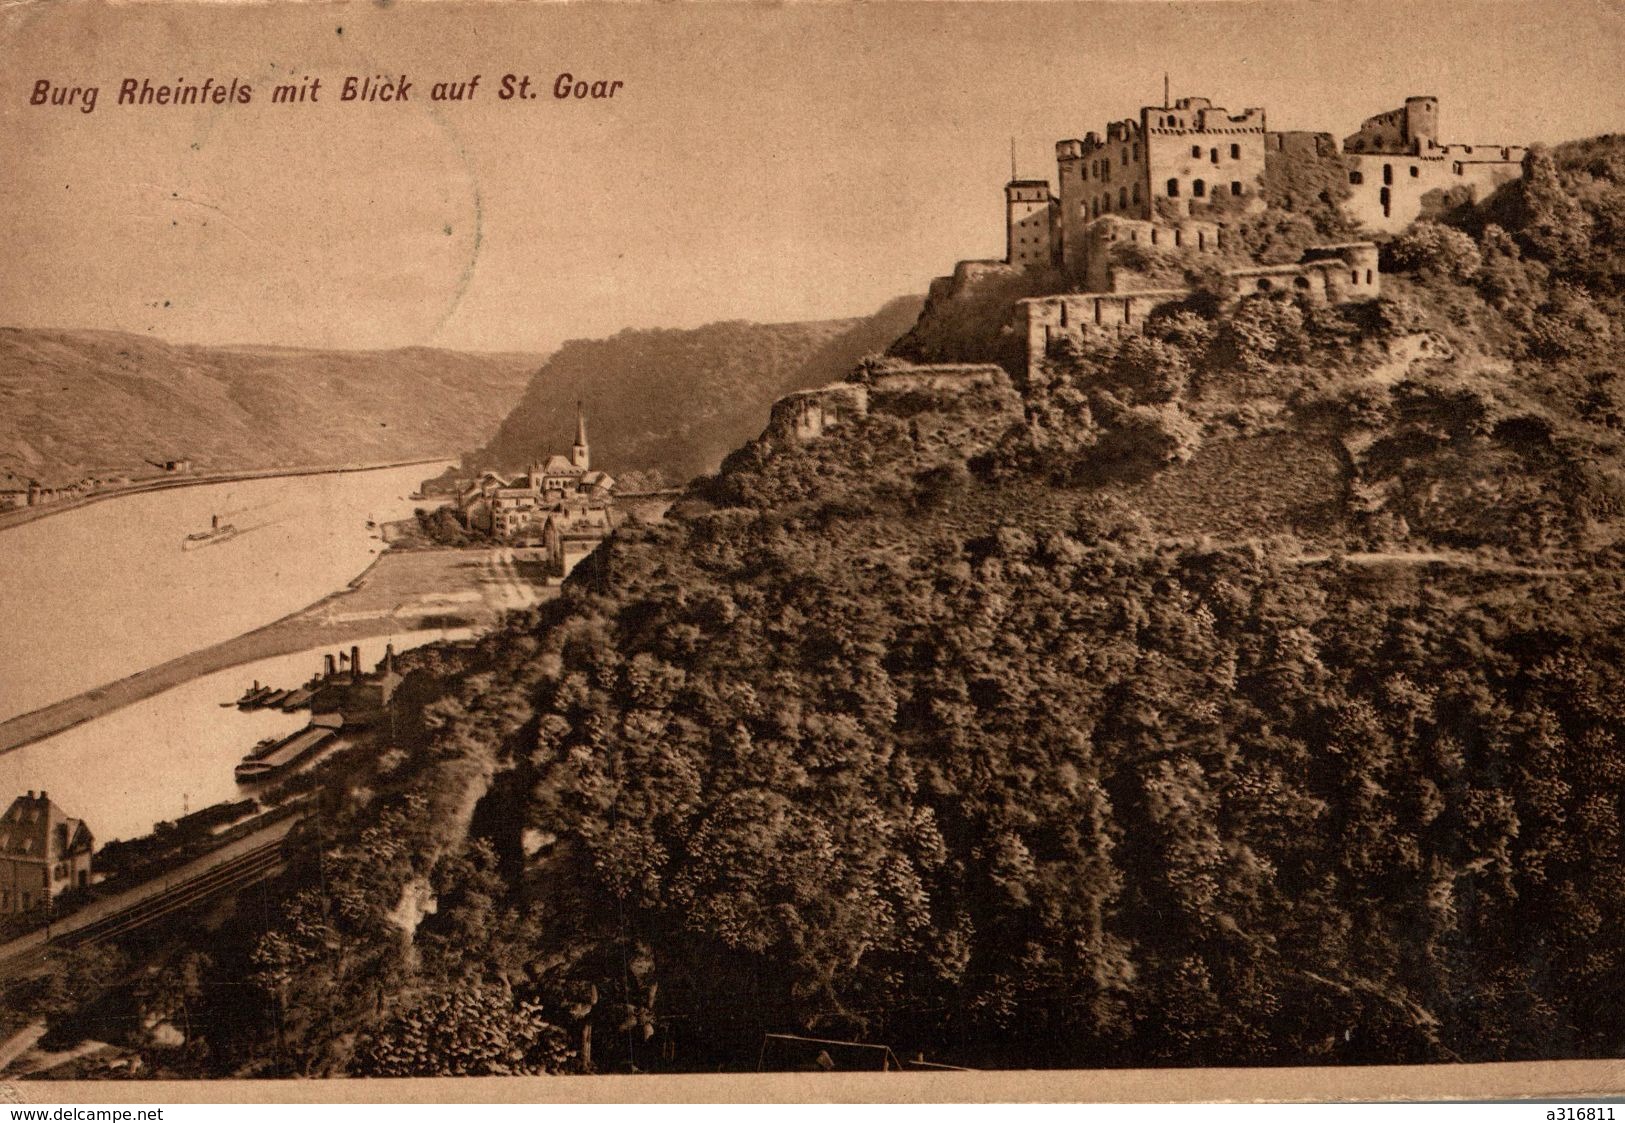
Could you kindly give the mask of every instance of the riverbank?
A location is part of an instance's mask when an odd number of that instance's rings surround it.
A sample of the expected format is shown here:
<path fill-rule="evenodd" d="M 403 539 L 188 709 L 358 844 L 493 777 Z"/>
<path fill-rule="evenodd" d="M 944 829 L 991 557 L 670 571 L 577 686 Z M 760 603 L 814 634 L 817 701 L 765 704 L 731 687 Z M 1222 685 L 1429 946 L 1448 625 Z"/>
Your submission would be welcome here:
<path fill-rule="evenodd" d="M 490 626 L 509 611 L 531 607 L 557 594 L 557 585 L 548 586 L 539 552 L 497 548 L 385 552 L 345 589 L 275 622 L 0 723 L 0 755 L 33 743 L 208 674 L 274 657 L 376 637 L 433 629 Z"/>
<path fill-rule="evenodd" d="M 70 499 L 0 512 L 0 531 L 28 524 L 50 515 L 76 510 L 102 501 L 179 488 L 260 479 L 294 478 L 304 476 L 351 473 L 457 462 L 455 455 L 357 465 L 337 465 L 251 469 L 209 474 L 167 475 L 132 481 L 126 485 L 103 489 Z"/>

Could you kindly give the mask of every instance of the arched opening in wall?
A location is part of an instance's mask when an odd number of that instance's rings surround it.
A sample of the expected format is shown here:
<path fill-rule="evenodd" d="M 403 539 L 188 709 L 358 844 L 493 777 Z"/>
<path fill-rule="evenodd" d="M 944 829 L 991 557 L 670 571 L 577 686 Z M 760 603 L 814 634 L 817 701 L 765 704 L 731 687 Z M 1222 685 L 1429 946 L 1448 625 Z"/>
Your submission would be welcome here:
<path fill-rule="evenodd" d="M 1259 278 L 1256 283 L 1257 291 L 1264 292 L 1272 291 L 1273 286 L 1272 282 L 1267 278 Z"/>
<path fill-rule="evenodd" d="M 1102 304 L 1101 300 L 1097 299 L 1093 302 L 1094 306 L 1094 321 L 1096 325 L 1100 325 L 1103 321 L 1102 308 Z"/>
<path fill-rule="evenodd" d="M 1368 269 L 1365 272 L 1365 283 L 1368 285 L 1373 282 L 1373 275 L 1372 270 Z"/>
<path fill-rule="evenodd" d="M 1383 169 L 1383 183 L 1386 185 L 1392 185 L 1393 181 L 1393 168 L 1391 164 L 1384 164 Z"/>
<path fill-rule="evenodd" d="M 1205 232 L 1198 230 L 1198 249 L 1201 250 L 1206 248 L 1206 243 Z"/>
<path fill-rule="evenodd" d="M 1136 204 L 1140 202 L 1140 192 L 1139 183 L 1135 182 L 1132 186 L 1132 201 Z"/>
<path fill-rule="evenodd" d="M 1241 181 L 1232 181 L 1230 185 L 1230 193 L 1234 196 L 1240 196 L 1243 192 Z"/>
<path fill-rule="evenodd" d="M 1140 158 L 1140 145 L 1137 143 L 1132 146 L 1133 158 L 1137 162 Z"/>
<path fill-rule="evenodd" d="M 1241 154 L 1239 144 L 1232 144 L 1230 147 L 1230 155 L 1232 159 L 1239 159 Z"/>
<path fill-rule="evenodd" d="M 1103 213 L 1109 213 L 1111 209 L 1111 197 L 1109 193 L 1101 197 L 1101 209 Z"/>
<path fill-rule="evenodd" d="M 1206 188 L 1205 181 L 1201 179 L 1195 179 L 1192 185 L 1192 197 L 1201 198 L 1206 196 Z"/>
<path fill-rule="evenodd" d="M 1125 167 L 1129 162 L 1129 149 L 1125 147 L 1121 149 L 1121 162 Z"/>
<path fill-rule="evenodd" d="M 1059 318 L 1060 326 L 1064 328 L 1068 327 L 1068 307 L 1064 299 L 1059 306 Z"/>
<path fill-rule="evenodd" d="M 1128 208 L 1128 193 L 1126 188 L 1120 188 L 1118 196 L 1118 206 L 1120 210 Z"/>
<path fill-rule="evenodd" d="M 1210 162 L 1214 164 L 1219 164 L 1219 151 L 1216 147 L 1211 149 L 1210 150 Z"/>
<path fill-rule="evenodd" d="M 1091 213 L 1093 217 L 1098 217 L 1099 213 L 1099 201 L 1097 197 L 1091 204 Z"/>
<path fill-rule="evenodd" d="M 1199 145 L 1193 145 L 1191 149 L 1191 157 L 1199 159 L 1201 155 L 1201 149 Z"/>
<path fill-rule="evenodd" d="M 1380 201 L 1382 208 L 1384 217 L 1391 217 L 1391 190 L 1387 187 L 1383 187 L 1380 192 Z"/>
<path fill-rule="evenodd" d="M 1168 198 L 1175 198 L 1179 197 L 1180 189 L 1178 178 L 1171 178 L 1167 181 L 1166 190 Z"/>
<path fill-rule="evenodd" d="M 1308 290 L 1311 286 L 1309 279 L 1304 276 L 1298 276 L 1294 281 L 1294 287 L 1300 290 Z"/>
<path fill-rule="evenodd" d="M 1359 171 L 1351 171 L 1349 174 L 1349 183 L 1352 185 L 1359 185 L 1363 184 L 1363 174 Z"/>
<path fill-rule="evenodd" d="M 1351 271 L 1351 283 L 1358 285 L 1360 282 L 1360 274 L 1358 269 L 1356 269 Z"/>

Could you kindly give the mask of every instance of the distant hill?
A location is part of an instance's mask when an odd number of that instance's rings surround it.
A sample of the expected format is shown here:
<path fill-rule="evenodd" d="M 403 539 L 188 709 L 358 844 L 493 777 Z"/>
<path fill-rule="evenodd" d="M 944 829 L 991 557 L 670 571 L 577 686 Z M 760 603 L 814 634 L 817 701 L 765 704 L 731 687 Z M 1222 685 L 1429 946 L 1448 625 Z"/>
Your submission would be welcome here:
<path fill-rule="evenodd" d="M 742 321 L 719 322 L 692 329 L 626 330 L 606 339 L 568 341 L 543 366 L 489 444 L 470 458 L 474 467 L 517 468 L 540 455 L 565 450 L 573 438 L 575 403 L 585 403 L 594 464 L 614 473 L 660 471 L 675 482 L 715 469 L 726 453 L 757 433 L 772 401 L 783 393 L 839 380 L 865 354 L 884 350 L 913 324 L 921 309 L 921 297 L 894 299 L 870 317 L 799 323 L 759 324 Z"/>
<path fill-rule="evenodd" d="M 179 345 L 131 334 L 101 331 L 0 328 L 0 468 L 50 481 L 76 478 L 87 471 L 134 471 L 148 458 L 189 457 L 200 470 L 397 459 L 456 453 L 483 442 L 512 405 L 542 356 L 521 354 L 481 354 L 422 348 L 381 351 L 328 351 L 291 348 Z"/>

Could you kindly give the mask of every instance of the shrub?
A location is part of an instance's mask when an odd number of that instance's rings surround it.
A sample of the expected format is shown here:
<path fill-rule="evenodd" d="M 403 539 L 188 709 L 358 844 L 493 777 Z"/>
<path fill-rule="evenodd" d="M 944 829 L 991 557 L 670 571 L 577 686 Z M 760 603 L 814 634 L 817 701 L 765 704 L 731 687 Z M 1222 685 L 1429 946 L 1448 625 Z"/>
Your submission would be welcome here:
<path fill-rule="evenodd" d="M 1423 275 L 1463 281 L 1477 274 L 1483 261 L 1480 251 L 1470 236 L 1458 230 L 1433 222 L 1418 222 L 1390 245 L 1392 264 L 1396 270 L 1417 272 Z"/>

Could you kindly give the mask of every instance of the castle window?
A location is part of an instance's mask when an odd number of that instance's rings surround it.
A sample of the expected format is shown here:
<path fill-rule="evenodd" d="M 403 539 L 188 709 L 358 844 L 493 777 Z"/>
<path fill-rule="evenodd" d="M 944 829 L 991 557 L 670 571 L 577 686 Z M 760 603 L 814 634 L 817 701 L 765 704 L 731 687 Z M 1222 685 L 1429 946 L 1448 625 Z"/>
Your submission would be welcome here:
<path fill-rule="evenodd" d="M 1120 188 L 1118 195 L 1118 206 L 1120 210 L 1126 209 L 1128 205 L 1127 188 Z"/>
<path fill-rule="evenodd" d="M 1368 285 L 1372 283 L 1373 279 L 1372 271 L 1368 268 L 1365 272 L 1365 281 Z"/>
<path fill-rule="evenodd" d="M 1393 182 L 1393 169 L 1391 164 L 1384 164 L 1383 169 L 1383 183 L 1390 186 Z"/>
<path fill-rule="evenodd" d="M 1126 147 L 1121 150 L 1121 162 L 1125 167 L 1129 162 L 1129 151 Z"/>
<path fill-rule="evenodd" d="M 1091 210 L 1092 216 L 1096 217 L 1100 214 L 1099 205 L 1099 200 L 1097 197 L 1092 203 Z"/>
<path fill-rule="evenodd" d="M 1242 185 L 1241 181 L 1232 181 L 1230 185 L 1230 191 L 1233 196 L 1240 196 L 1242 193 Z"/>
<path fill-rule="evenodd" d="M 1152 245 L 1157 245 L 1159 241 L 1159 233 L 1156 227 L 1152 227 L 1150 233 L 1150 241 Z"/>
<path fill-rule="evenodd" d="M 1232 144 L 1230 147 L 1230 155 L 1232 159 L 1239 159 L 1241 154 L 1239 144 Z"/>
<path fill-rule="evenodd" d="M 1192 195 L 1198 198 L 1205 197 L 1206 191 L 1205 181 L 1201 179 L 1195 179 L 1192 185 Z"/>
<path fill-rule="evenodd" d="M 1454 162 L 1453 167 L 1453 171 L 1455 175 L 1459 176 L 1463 174 L 1463 166 L 1461 162 Z"/>
<path fill-rule="evenodd" d="M 1299 276 L 1294 281 L 1295 287 L 1301 290 L 1308 290 L 1311 286 L 1309 279 L 1304 276 Z"/>
<path fill-rule="evenodd" d="M 1206 248 L 1205 236 L 1205 232 L 1198 230 L 1198 249 L 1201 250 Z"/>
<path fill-rule="evenodd" d="M 1363 184 L 1363 174 L 1359 171 L 1351 171 L 1349 174 L 1349 181 L 1351 185 L 1359 185 Z"/>
<path fill-rule="evenodd" d="M 1273 286 L 1268 278 L 1259 278 L 1257 282 L 1257 291 L 1266 292 L 1271 290 Z"/>
<path fill-rule="evenodd" d="M 1201 150 L 1200 146 L 1192 146 L 1191 151 L 1192 158 L 1200 158 L 1201 154 Z"/>
<path fill-rule="evenodd" d="M 1415 165 L 1409 166 L 1409 175 L 1413 178 L 1417 178 L 1419 175 L 1419 168 Z"/>
<path fill-rule="evenodd" d="M 1183 246 L 1183 233 L 1181 229 L 1176 227 L 1174 230 L 1174 244 L 1177 248 Z"/>
<path fill-rule="evenodd" d="M 1216 165 L 1219 161 L 1219 151 L 1216 147 L 1211 149 L 1210 150 L 1210 162 Z"/>
<path fill-rule="evenodd" d="M 1391 217 L 1391 193 L 1389 187 L 1383 187 L 1380 192 L 1380 201 L 1383 211 L 1384 217 Z"/>
<path fill-rule="evenodd" d="M 1132 146 L 1133 158 L 1137 162 L 1140 158 L 1140 145 L 1137 143 Z"/>
<path fill-rule="evenodd" d="M 1109 213 L 1111 209 L 1111 197 L 1109 192 L 1101 197 L 1101 210 L 1105 213 Z"/>
<path fill-rule="evenodd" d="M 1135 203 L 1139 203 L 1140 199 L 1140 192 L 1137 180 L 1132 186 L 1132 201 Z"/>
<path fill-rule="evenodd" d="M 1167 182 L 1166 191 L 1168 198 L 1175 198 L 1179 196 L 1179 182 L 1177 178 L 1170 178 Z"/>
<path fill-rule="evenodd" d="M 1358 285 L 1360 281 L 1359 269 L 1351 270 L 1351 283 Z"/>

